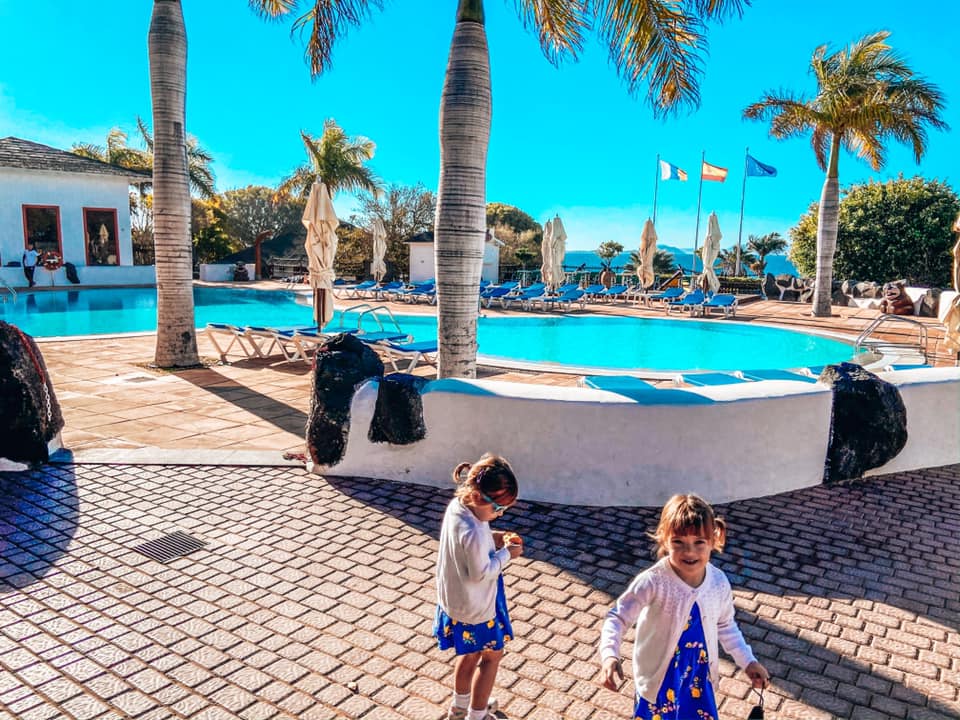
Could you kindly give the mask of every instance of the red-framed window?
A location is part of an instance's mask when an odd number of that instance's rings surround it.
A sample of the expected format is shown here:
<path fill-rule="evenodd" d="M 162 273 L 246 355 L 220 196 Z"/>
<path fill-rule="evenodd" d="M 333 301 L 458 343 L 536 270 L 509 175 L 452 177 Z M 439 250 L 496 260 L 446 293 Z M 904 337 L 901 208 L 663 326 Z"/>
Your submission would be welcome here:
<path fill-rule="evenodd" d="M 117 210 L 113 208 L 90 208 L 84 207 L 83 212 L 84 238 L 86 265 L 106 266 L 119 265 L 120 261 L 119 247 L 117 231 L 118 226 L 117 217 Z"/>
<path fill-rule="evenodd" d="M 33 243 L 35 250 L 41 254 L 45 252 L 54 252 L 62 257 L 62 238 L 59 206 L 31 205 L 23 204 L 22 208 L 24 239 L 24 249 L 28 243 Z"/>

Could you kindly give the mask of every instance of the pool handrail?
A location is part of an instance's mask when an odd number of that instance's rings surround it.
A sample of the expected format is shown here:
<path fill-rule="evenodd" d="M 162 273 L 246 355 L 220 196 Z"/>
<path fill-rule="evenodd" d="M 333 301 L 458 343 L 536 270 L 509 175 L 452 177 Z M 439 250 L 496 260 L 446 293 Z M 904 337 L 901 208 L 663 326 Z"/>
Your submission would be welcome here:
<path fill-rule="evenodd" d="M 18 297 L 17 293 L 13 287 L 4 281 L 0 279 L 0 286 L 6 289 L 11 298 L 12 298 L 14 303 L 16 303 Z M 4 302 L 6 302 L 6 298 L 4 295 Z"/>

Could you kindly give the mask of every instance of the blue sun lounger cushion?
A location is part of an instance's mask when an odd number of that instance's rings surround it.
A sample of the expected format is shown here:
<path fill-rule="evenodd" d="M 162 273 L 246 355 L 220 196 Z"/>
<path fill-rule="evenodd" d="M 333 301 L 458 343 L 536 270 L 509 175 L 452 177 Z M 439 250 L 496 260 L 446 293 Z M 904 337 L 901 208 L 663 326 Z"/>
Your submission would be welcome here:
<path fill-rule="evenodd" d="M 794 372 L 789 370 L 779 369 L 762 369 L 758 370 L 745 370 L 740 373 L 744 379 L 753 381 L 768 380 L 791 380 L 812 383 L 817 382 L 817 378 L 800 372 Z"/>
<path fill-rule="evenodd" d="M 679 374 L 675 378 L 675 383 L 679 385 L 684 384 L 695 386 L 713 386 L 749 382 L 737 374 L 721 372 L 704 372 L 700 373 Z"/>

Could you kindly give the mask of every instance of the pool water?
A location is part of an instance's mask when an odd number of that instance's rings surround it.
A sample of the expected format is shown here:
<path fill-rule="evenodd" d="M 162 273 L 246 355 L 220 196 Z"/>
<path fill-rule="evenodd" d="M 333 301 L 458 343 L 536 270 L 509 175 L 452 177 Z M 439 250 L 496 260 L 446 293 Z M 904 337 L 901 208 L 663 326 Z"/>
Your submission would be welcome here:
<path fill-rule="evenodd" d="M 601 316 L 545 315 L 532 317 L 480 318 L 478 333 L 479 352 L 483 357 L 611 369 L 688 370 L 700 369 L 723 370 L 795 367 L 826 364 L 852 359 L 852 345 L 829 338 L 787 330 L 719 320 L 679 321 L 663 318 L 636 318 Z M 156 330 L 156 291 L 151 288 L 123 288 L 22 293 L 16 301 L 0 305 L 0 319 L 13 323 L 35 337 L 75 336 Z M 306 297 L 296 293 L 222 288 L 196 287 L 194 291 L 197 328 L 216 322 L 243 325 L 284 326 L 312 324 L 312 310 Z M 432 316 L 396 316 L 403 330 L 419 341 L 436 337 L 436 318 Z M 338 312 L 330 325 L 342 322 Z M 346 322 L 356 325 L 355 315 Z"/>

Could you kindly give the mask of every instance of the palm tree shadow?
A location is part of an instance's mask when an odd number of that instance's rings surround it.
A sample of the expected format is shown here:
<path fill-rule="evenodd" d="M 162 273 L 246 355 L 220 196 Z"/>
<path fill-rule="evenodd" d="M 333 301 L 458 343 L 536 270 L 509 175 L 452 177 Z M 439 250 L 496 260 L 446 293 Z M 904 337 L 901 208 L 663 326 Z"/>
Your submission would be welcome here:
<path fill-rule="evenodd" d="M 0 473 L 0 575 L 0 597 L 9 592 L 26 587 L 42 579 L 65 553 L 78 527 L 78 495 L 73 465 L 45 465 L 21 472 Z"/>
<path fill-rule="evenodd" d="M 919 691 L 914 677 L 886 664 L 895 653 L 878 647 L 860 654 L 860 644 L 879 639 L 880 645 L 891 642 L 880 627 L 865 633 L 864 625 L 920 620 L 930 633 L 942 632 L 945 646 L 960 628 L 960 561 L 960 533 L 949 531 L 960 527 L 960 465 L 908 475 L 892 475 L 715 506 L 730 526 L 727 547 L 714 561 L 727 574 L 738 596 L 738 620 L 756 653 L 776 677 L 775 691 L 786 704 L 802 697 L 802 703 L 844 718 L 855 710 L 877 712 L 872 700 L 875 694 L 888 695 L 904 706 L 953 717 L 957 706 Z M 519 501 L 499 523 L 524 535 L 526 560 L 556 568 L 615 598 L 638 572 L 654 562 L 651 542 L 644 533 L 655 529 L 659 508 L 605 508 L 561 505 Z M 436 539 L 451 490 L 368 480 L 329 479 L 332 486 Z"/>

